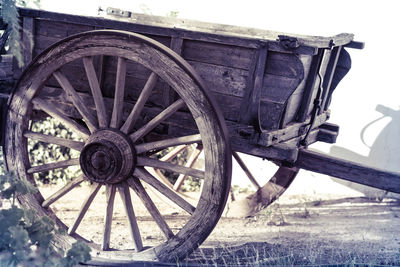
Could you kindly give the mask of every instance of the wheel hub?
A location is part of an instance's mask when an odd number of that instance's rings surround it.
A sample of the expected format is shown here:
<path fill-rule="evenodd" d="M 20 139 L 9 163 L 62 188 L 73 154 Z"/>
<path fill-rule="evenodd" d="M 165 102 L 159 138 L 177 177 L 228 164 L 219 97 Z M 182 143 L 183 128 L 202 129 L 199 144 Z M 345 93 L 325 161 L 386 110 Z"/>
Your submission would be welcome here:
<path fill-rule="evenodd" d="M 133 174 L 136 164 L 136 152 L 132 143 L 128 136 L 121 132 L 111 129 L 103 129 L 97 131 L 90 136 L 85 146 L 81 152 L 80 159 L 81 168 L 86 177 L 91 181 L 104 184 L 112 184 L 121 182 Z"/>

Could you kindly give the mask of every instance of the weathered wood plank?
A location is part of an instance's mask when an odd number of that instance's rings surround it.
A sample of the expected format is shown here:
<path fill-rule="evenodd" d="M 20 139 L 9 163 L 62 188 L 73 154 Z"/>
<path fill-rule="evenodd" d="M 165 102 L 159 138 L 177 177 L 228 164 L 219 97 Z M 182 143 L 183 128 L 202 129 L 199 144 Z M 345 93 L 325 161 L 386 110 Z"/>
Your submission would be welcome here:
<path fill-rule="evenodd" d="M 33 37 L 35 33 L 35 21 L 33 18 L 29 17 L 24 17 L 23 19 L 22 34 L 22 42 L 23 56 L 23 60 L 26 67 L 31 61 L 33 57 L 34 42 Z"/>
<path fill-rule="evenodd" d="M 62 14 L 36 10 L 20 9 L 21 16 L 33 17 L 41 17 L 42 19 L 56 21 L 67 21 L 70 23 L 88 25 L 98 28 L 116 28 L 122 30 L 128 30 L 148 34 L 152 34 L 164 36 L 181 36 L 188 39 L 193 39 L 232 44 L 238 46 L 243 46 L 256 48 L 258 44 L 256 40 L 263 40 L 276 41 L 279 35 L 288 35 L 288 34 L 249 28 L 226 25 L 217 25 L 212 23 L 196 22 L 187 20 L 150 16 L 139 14 L 134 14 L 134 20 L 128 21 L 127 22 L 79 16 L 74 15 Z M 305 36 L 290 34 L 292 36 L 297 38 L 300 45 L 294 52 L 313 53 L 303 48 L 304 46 L 323 47 L 329 48 L 333 41 L 337 45 L 343 45 L 351 42 L 353 39 L 353 34 L 341 34 L 329 37 Z M 285 51 L 285 49 L 278 44 L 271 46 L 277 50 Z M 183 29 L 179 29 L 179 25 L 184 25 Z M 157 21 L 161 19 L 163 22 Z M 143 23 L 139 23 L 141 19 Z"/>
<path fill-rule="evenodd" d="M 252 125 L 257 131 L 261 131 L 262 127 L 260 123 L 260 100 L 261 92 L 263 84 L 263 79 L 266 66 L 266 62 L 268 54 L 268 48 L 266 43 L 264 46 L 260 48 L 252 59 L 252 68 L 250 69 L 250 73 L 248 77 L 246 90 L 245 95 L 240 106 L 240 114 L 239 112 L 240 120 L 239 118 L 240 123 L 245 124 Z"/>
<path fill-rule="evenodd" d="M 327 102 L 330 89 L 333 78 L 337 64 L 342 47 L 341 46 L 333 48 L 324 78 L 324 83 L 323 85 L 324 91 L 321 97 L 322 103 L 321 101 L 321 106 L 320 113 L 327 109 L 327 105 L 326 104 Z"/>
<path fill-rule="evenodd" d="M 302 97 L 302 102 L 300 108 L 298 112 L 298 121 L 302 122 L 303 121 L 307 118 L 309 109 L 311 105 L 310 105 L 317 83 L 317 79 L 319 82 L 323 82 L 318 79 L 318 73 L 321 65 L 322 57 L 323 59 L 324 50 L 320 49 L 317 55 L 313 57 L 313 59 L 311 64 L 311 68 L 306 79 L 306 82 L 304 94 Z"/>
<path fill-rule="evenodd" d="M 400 193 L 400 173 L 396 172 L 391 172 L 374 168 L 357 163 L 308 150 L 300 149 L 297 160 L 294 164 L 298 167 L 308 170 L 332 176 L 354 182 L 385 190 L 396 193 Z"/>
<path fill-rule="evenodd" d="M 250 69 L 252 54 L 256 51 L 253 49 L 230 45 L 200 41 L 191 40 L 187 40 L 184 44 L 184 48 L 182 56 L 189 61 L 200 62 L 233 68 L 248 70 Z"/>
<path fill-rule="evenodd" d="M 198 73 L 205 83 L 208 89 L 212 91 L 228 95 L 243 97 L 245 93 L 246 84 L 246 80 L 248 75 L 248 71 L 233 68 L 205 63 L 200 62 L 188 61 Z"/>

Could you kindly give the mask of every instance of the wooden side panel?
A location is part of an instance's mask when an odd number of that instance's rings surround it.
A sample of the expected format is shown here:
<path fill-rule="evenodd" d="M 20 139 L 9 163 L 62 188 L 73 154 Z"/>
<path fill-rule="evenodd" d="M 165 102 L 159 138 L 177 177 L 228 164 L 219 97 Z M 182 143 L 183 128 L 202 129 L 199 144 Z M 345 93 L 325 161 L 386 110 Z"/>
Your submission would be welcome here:
<path fill-rule="evenodd" d="M 287 102 L 285 113 L 283 118 L 282 119 L 282 125 L 280 126 L 284 127 L 291 122 L 295 121 L 296 119 L 297 114 L 301 104 L 304 91 L 305 90 L 306 80 L 307 79 L 303 78 L 300 82 L 293 94 L 290 97 Z M 312 58 L 312 56 L 306 55 L 299 55 L 299 58 L 303 66 L 303 69 L 304 77 L 308 76 L 310 69 Z"/>
<path fill-rule="evenodd" d="M 290 97 L 295 91 L 299 89 L 299 86 L 304 78 L 304 71 L 303 62 L 299 59 L 297 55 L 287 53 L 271 52 L 268 53 L 263 84 L 263 88 L 261 92 L 260 105 L 260 120 L 262 128 L 266 130 L 272 130 L 280 128 L 282 119 L 285 113 L 287 102 Z"/>
<path fill-rule="evenodd" d="M 170 47 L 179 46 L 175 49 L 190 63 L 203 79 L 208 89 L 212 91 L 226 119 L 232 121 L 238 121 L 246 92 L 254 89 L 249 87 L 255 83 L 248 81 L 255 78 L 250 73 L 254 68 L 254 57 L 258 48 L 238 46 L 218 42 L 187 39 L 169 36 L 146 35 Z M 261 83 L 260 101 L 259 105 L 260 123 L 262 129 L 271 130 L 277 129 L 294 120 L 302 97 L 304 86 L 304 78 L 307 74 L 311 56 L 273 51 L 268 51 L 265 66 L 265 71 Z M 46 20 L 42 19 L 36 19 L 34 24 L 36 33 L 34 39 L 35 43 L 34 56 L 52 44 L 66 37 L 80 32 L 98 29 L 97 26 Z M 136 100 L 151 72 L 138 64 L 128 63 L 126 85 L 130 89 L 126 91 L 125 98 L 133 101 Z M 102 63 L 97 65 L 99 76 L 101 72 L 102 87 L 104 95 L 112 98 L 115 86 L 116 58 L 110 57 L 97 60 Z M 79 92 L 87 92 L 87 79 L 81 62 L 74 62 L 62 68 L 67 77 L 73 77 L 70 81 Z M 168 87 L 163 82 L 158 82 L 150 99 L 152 105 L 166 105 L 171 97 L 171 93 L 167 92 Z M 60 87 L 55 79 L 50 78 L 47 86 Z"/>

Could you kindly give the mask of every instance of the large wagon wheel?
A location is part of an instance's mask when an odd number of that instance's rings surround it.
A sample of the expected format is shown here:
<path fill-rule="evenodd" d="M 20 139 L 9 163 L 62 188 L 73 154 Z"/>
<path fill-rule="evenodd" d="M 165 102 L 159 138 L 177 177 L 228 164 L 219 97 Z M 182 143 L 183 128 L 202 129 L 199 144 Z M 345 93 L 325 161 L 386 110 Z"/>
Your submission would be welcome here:
<path fill-rule="evenodd" d="M 34 195 L 21 196 L 19 199 L 22 205 L 36 209 L 39 216 L 46 214 L 55 220 L 58 226 L 67 229 L 69 236 L 57 236 L 59 244 L 67 246 L 73 241 L 70 237 L 79 238 L 85 231 L 79 227 L 100 188 L 106 188 L 106 207 L 101 245 L 101 251 L 110 250 L 110 235 L 112 231 L 113 205 L 116 192 L 121 196 L 129 222 L 135 253 L 129 253 L 129 259 L 145 259 L 166 261 L 184 257 L 202 243 L 212 230 L 222 214 L 230 187 L 231 155 L 223 119 L 195 72 L 183 59 L 156 41 L 140 35 L 126 32 L 101 30 L 79 34 L 60 41 L 39 55 L 22 75 L 10 103 L 7 121 L 6 155 L 8 167 L 16 172 L 20 179 L 26 179 L 36 186 L 35 175 L 59 168 L 63 169 L 73 165 L 79 166 L 83 173 L 45 199 L 40 192 Z M 184 173 L 204 179 L 204 185 L 197 205 L 192 205 L 161 183 L 146 170 L 146 166 L 164 169 L 180 174 Z M 205 170 L 201 171 L 179 165 L 164 163 L 150 155 L 167 147 L 200 142 L 205 151 Z M 79 152 L 80 157 L 32 166 L 28 153 L 29 140 L 44 142 L 70 148 Z M 148 249 L 143 241 L 134 211 L 130 189 L 137 194 L 165 237 L 165 241 Z M 91 190 L 82 205 L 73 222 L 68 225 L 60 219 L 52 208 L 60 199 L 67 198 L 84 181 L 90 182 Z M 150 187 L 165 196 L 188 214 L 188 219 L 179 231 L 172 228 L 157 208 L 146 189 Z M 30 126 L 38 116 L 50 116 L 80 136 L 80 141 L 62 138 L 31 131 Z M 114 58 L 117 70 L 112 81 L 116 90 L 107 98 L 101 88 L 102 83 L 93 60 L 103 56 Z M 144 86 L 134 101 L 127 101 L 128 88 L 124 85 L 130 73 L 137 71 L 138 66 L 150 73 Z M 175 117 L 189 116 L 193 127 L 188 134 L 162 136 L 156 128 L 173 123 Z M 165 107 L 148 105 L 158 83 L 163 83 L 162 87 L 170 86 L 177 93 L 178 99 Z M 86 90 L 74 88 L 76 77 L 70 77 L 67 70 L 76 69 L 77 76 L 82 71 L 87 80 Z M 62 97 L 43 93 L 51 80 L 58 82 Z M 146 108 L 159 111 L 150 118 L 152 112 L 145 112 Z"/>

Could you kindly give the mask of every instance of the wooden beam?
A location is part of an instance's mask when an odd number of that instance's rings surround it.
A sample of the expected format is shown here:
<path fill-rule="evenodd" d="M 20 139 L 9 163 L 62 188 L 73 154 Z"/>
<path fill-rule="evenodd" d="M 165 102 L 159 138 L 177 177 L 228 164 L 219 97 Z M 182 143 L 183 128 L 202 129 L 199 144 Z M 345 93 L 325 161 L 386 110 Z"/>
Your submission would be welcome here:
<path fill-rule="evenodd" d="M 27 66 L 31 61 L 33 57 L 32 53 L 33 51 L 33 39 L 35 26 L 34 23 L 34 18 L 30 17 L 23 17 L 23 24 L 22 37 L 23 57 L 24 65 Z"/>
<path fill-rule="evenodd" d="M 320 68 L 322 59 L 324 54 L 324 49 L 319 49 L 318 54 L 313 57 L 311 64 L 309 73 L 307 77 L 305 88 L 302 99 L 302 101 L 298 114 L 298 121 L 303 123 L 306 119 L 308 114 L 308 110 L 310 105 L 315 87 L 315 85 Z"/>
<path fill-rule="evenodd" d="M 240 123 L 244 124 L 253 125 L 257 131 L 261 132 L 261 127 L 259 115 L 261 93 L 261 89 L 262 89 L 268 51 L 268 44 L 264 43 L 259 49 L 256 54 L 255 58 L 253 58 L 253 64 L 254 68 L 249 71 L 250 72 L 247 83 L 245 95 L 242 101 L 240 109 Z"/>
<path fill-rule="evenodd" d="M 324 154 L 303 149 L 300 149 L 298 153 L 298 157 L 294 165 L 303 169 L 316 172 L 357 183 L 396 193 L 400 193 L 400 173 L 386 171 L 346 160 L 334 157 Z"/>

